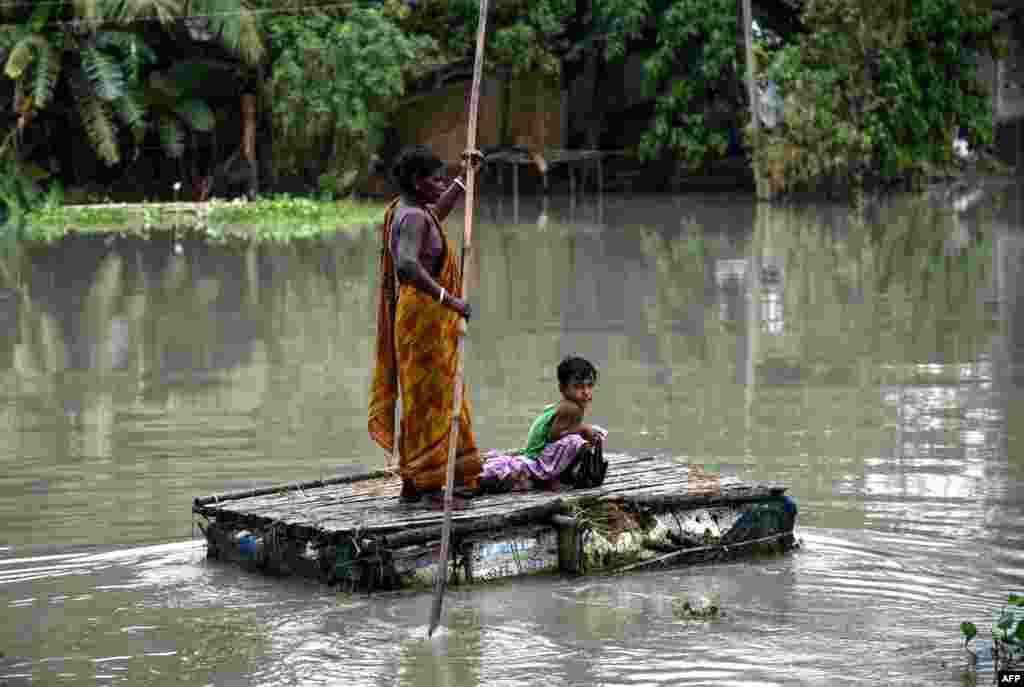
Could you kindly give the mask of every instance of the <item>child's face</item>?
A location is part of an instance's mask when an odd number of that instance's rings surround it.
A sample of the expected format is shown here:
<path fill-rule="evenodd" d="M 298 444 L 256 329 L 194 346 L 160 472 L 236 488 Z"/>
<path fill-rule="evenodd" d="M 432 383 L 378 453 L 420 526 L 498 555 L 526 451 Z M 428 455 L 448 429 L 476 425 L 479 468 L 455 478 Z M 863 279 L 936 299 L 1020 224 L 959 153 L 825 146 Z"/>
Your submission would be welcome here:
<path fill-rule="evenodd" d="M 575 381 L 561 387 L 561 391 L 564 397 L 568 400 L 574 401 L 584 407 L 588 406 L 593 398 L 594 383 L 591 381 Z"/>

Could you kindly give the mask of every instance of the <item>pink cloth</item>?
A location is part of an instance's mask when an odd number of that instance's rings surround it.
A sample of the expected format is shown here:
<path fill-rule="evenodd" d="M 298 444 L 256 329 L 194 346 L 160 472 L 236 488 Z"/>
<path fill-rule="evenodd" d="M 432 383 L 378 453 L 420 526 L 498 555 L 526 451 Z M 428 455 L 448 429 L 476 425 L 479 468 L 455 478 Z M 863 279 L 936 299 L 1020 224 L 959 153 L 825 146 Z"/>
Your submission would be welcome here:
<path fill-rule="evenodd" d="M 481 474 L 481 480 L 490 477 L 502 480 L 512 480 L 514 490 L 523 490 L 531 488 L 531 478 L 540 481 L 550 481 L 555 479 L 572 463 L 579 451 L 586 443 L 585 439 L 578 434 L 572 434 L 546 445 L 535 460 L 523 455 L 507 454 L 492 450 L 486 454 Z"/>

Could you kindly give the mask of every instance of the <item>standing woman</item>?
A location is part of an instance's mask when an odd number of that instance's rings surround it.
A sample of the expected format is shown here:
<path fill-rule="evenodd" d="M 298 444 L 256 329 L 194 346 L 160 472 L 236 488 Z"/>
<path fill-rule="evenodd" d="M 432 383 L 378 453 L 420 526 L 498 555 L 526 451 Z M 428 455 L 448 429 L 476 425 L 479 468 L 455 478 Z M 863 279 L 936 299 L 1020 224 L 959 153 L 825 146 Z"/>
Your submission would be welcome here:
<path fill-rule="evenodd" d="M 392 173 L 401 195 L 388 206 L 381 229 L 376 359 L 370 394 L 368 427 L 371 437 L 388 452 L 393 451 L 396 404 L 401 397 L 401 423 L 399 433 L 399 471 L 403 480 L 401 500 L 411 503 L 440 498 L 445 483 L 453 410 L 460 317 L 470 318 L 471 307 L 461 299 L 461 275 L 456 252 L 447 239 L 442 223 L 466 189 L 460 177 L 447 184 L 442 161 L 423 145 L 403 149 L 395 162 Z M 469 406 L 464 396 L 461 409 L 455 471 L 456 484 L 464 488 L 455 494 L 468 497 L 477 487 L 481 464 L 472 429 Z M 468 155 L 469 164 L 479 164 L 479 154 Z"/>

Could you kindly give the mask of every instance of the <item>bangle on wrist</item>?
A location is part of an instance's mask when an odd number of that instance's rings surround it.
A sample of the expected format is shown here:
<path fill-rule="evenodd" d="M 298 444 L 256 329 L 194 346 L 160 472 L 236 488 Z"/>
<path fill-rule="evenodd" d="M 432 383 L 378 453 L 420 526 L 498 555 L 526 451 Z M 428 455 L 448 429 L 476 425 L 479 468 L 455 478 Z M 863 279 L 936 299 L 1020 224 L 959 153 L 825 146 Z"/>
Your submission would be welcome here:
<path fill-rule="evenodd" d="M 442 287 L 441 287 L 438 299 L 441 304 L 445 304 L 444 303 L 446 296 L 446 290 Z"/>
<path fill-rule="evenodd" d="M 453 179 L 453 183 L 459 186 L 464 192 L 466 191 L 466 187 L 464 181 L 458 176 L 457 176 Z"/>

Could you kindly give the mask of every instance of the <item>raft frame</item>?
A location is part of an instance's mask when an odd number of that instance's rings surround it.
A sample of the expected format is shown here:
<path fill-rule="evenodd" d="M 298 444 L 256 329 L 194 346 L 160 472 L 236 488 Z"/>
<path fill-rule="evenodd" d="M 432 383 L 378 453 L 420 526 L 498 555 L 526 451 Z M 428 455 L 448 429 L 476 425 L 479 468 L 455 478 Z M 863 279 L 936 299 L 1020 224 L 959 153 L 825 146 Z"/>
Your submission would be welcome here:
<path fill-rule="evenodd" d="M 733 558 L 757 549 L 784 551 L 795 547 L 796 506 L 782 485 L 749 483 L 705 472 L 698 466 L 663 458 L 606 454 L 610 466 L 605 484 L 595 489 L 522 492 L 478 497 L 453 515 L 451 556 L 447 572 L 453 585 L 547 571 L 575 575 Z M 207 558 L 232 562 L 261 573 L 309 578 L 350 591 L 400 588 L 430 584 L 438 556 L 443 516 L 442 511 L 399 504 L 400 480 L 390 472 L 376 472 L 224 493 L 195 499 L 191 508 L 208 543 Z M 586 513 L 609 513 L 624 524 L 612 535 L 596 526 Z"/>

